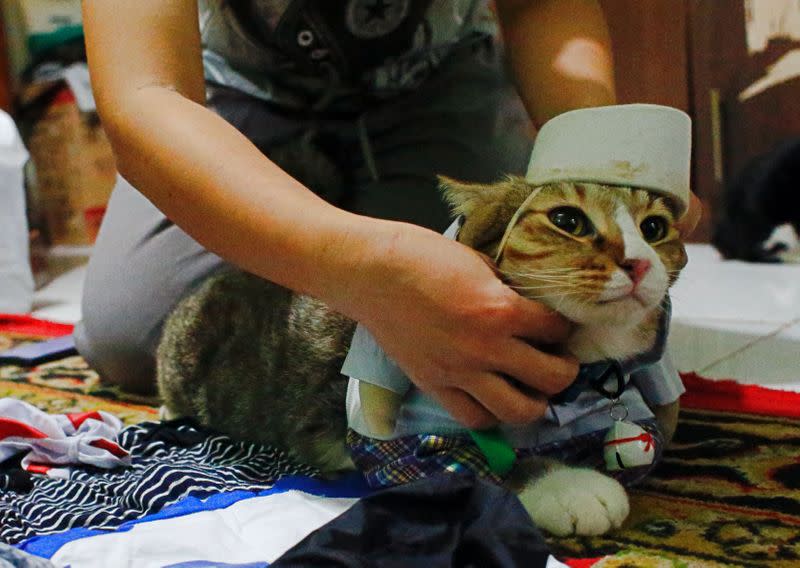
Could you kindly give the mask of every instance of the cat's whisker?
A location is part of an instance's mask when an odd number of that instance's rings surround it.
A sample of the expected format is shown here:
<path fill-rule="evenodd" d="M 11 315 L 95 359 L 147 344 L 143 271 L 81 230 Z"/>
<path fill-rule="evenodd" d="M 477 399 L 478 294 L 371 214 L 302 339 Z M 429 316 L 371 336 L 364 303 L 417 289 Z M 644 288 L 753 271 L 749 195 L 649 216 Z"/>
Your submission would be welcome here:
<path fill-rule="evenodd" d="M 554 279 L 539 279 L 539 281 L 530 283 L 525 285 L 536 286 L 544 284 L 560 285 L 567 286 L 572 286 L 577 283 L 573 280 L 567 279 L 562 280 Z"/>
<path fill-rule="evenodd" d="M 501 273 L 510 276 L 524 276 L 531 277 L 552 275 L 554 276 L 558 276 L 566 274 L 570 272 L 574 272 L 576 270 L 572 268 L 562 270 L 556 269 L 547 269 L 524 271 L 525 272 L 517 271 L 510 271 L 500 270 Z"/>
<path fill-rule="evenodd" d="M 541 271 L 549 271 L 553 272 L 560 271 L 564 271 L 573 270 L 573 268 L 571 267 L 538 267 L 540 268 L 536 268 L 536 270 Z"/>
<path fill-rule="evenodd" d="M 545 298 L 550 299 L 568 296 L 573 296 L 581 294 L 581 292 L 577 291 L 576 292 L 554 293 L 532 294 L 528 293 L 524 294 L 525 297 L 531 299 L 541 299 Z"/>
<path fill-rule="evenodd" d="M 530 292 L 545 291 L 546 294 L 548 290 L 555 291 L 564 290 L 564 288 L 560 286 L 544 286 L 540 287 L 513 287 L 511 288 L 520 292 Z M 580 290 L 571 289 L 570 291 L 580 292 Z"/>
<path fill-rule="evenodd" d="M 508 277 L 520 279 L 542 280 L 546 279 L 555 280 L 569 280 L 573 278 L 573 275 L 566 274 L 564 275 L 533 274 L 515 274 Z"/>
<path fill-rule="evenodd" d="M 521 282 L 517 285 L 529 287 L 534 287 L 542 285 L 554 285 L 559 286 L 572 287 L 578 283 L 572 280 L 561 280 L 539 279 L 538 281 L 532 282 Z M 518 284 L 515 284 L 512 282 L 513 286 Z"/>
<path fill-rule="evenodd" d="M 565 292 L 549 292 L 545 291 L 541 294 L 537 294 L 536 297 L 543 298 L 554 298 L 560 296 L 572 296 L 585 293 L 581 290 L 569 290 Z M 534 295 L 530 292 L 537 292 L 538 289 L 527 290 L 515 288 L 518 292 L 525 292 L 525 297 L 531 297 Z"/>
<path fill-rule="evenodd" d="M 561 274 L 537 273 L 517 273 L 510 276 L 524 277 L 533 279 L 540 278 L 549 278 L 566 279 L 570 278 L 575 275 L 567 273 Z"/>
<path fill-rule="evenodd" d="M 517 291 L 527 298 L 532 299 L 553 298 L 559 296 L 563 294 L 557 294 L 553 293 L 545 292 L 538 293 L 534 291 Z"/>
<path fill-rule="evenodd" d="M 539 289 L 551 288 L 574 289 L 580 287 L 573 283 L 546 283 L 544 284 L 518 285 L 511 285 L 512 288 L 517 289 Z"/>
<path fill-rule="evenodd" d="M 570 272 L 576 272 L 573 270 L 568 271 L 555 271 L 551 272 L 547 271 L 530 271 L 510 273 L 510 274 L 528 276 L 532 277 L 541 276 L 562 276 L 569 275 Z"/>

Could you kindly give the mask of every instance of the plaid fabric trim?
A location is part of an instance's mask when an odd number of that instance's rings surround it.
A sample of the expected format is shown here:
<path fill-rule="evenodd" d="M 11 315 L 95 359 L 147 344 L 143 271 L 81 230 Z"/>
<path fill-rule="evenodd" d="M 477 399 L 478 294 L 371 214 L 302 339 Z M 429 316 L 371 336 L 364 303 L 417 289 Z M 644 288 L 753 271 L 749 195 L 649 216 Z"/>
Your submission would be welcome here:
<path fill-rule="evenodd" d="M 362 472 L 371 487 L 379 488 L 403 484 L 419 479 L 440 474 L 456 474 L 477 476 L 500 485 L 504 479 L 492 472 L 483 454 L 468 436 L 446 436 L 421 434 L 386 441 L 368 438 L 350 429 L 346 437 L 353 461 Z M 519 459 L 537 456 L 550 458 L 574 465 L 604 470 L 603 440 L 607 431 L 601 430 L 567 440 L 545 444 L 535 448 L 515 450 Z M 627 486 L 637 483 L 645 477 L 661 459 L 664 441 L 654 419 L 637 423 L 652 435 L 655 443 L 655 458 L 653 464 L 611 472 L 605 472 Z"/>
<path fill-rule="evenodd" d="M 386 441 L 369 438 L 349 429 L 347 436 L 347 442 L 356 466 L 362 471 L 370 487 L 384 487 L 403 484 L 419 479 L 445 473 L 478 476 L 499 484 L 503 480 L 492 472 L 482 453 L 467 436 L 414 435 Z"/>

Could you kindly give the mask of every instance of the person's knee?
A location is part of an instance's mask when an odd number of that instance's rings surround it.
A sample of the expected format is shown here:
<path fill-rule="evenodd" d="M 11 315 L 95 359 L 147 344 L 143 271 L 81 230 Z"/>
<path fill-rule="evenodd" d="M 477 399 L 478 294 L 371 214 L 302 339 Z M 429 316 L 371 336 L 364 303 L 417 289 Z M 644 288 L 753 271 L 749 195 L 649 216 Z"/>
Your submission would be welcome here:
<path fill-rule="evenodd" d="M 103 381 L 133 392 L 153 392 L 155 388 L 155 371 L 154 354 L 156 340 L 153 330 L 145 329 L 140 322 L 123 314 L 88 291 L 84 295 L 82 321 L 76 325 L 74 334 L 77 349 L 86 360 L 89 366 L 100 374 Z"/>

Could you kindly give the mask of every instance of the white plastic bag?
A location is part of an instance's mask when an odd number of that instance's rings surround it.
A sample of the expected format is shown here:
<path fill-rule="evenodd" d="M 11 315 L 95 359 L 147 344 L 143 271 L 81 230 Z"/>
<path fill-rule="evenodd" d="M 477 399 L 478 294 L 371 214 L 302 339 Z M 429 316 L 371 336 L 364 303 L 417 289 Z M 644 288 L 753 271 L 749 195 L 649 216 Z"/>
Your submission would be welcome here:
<path fill-rule="evenodd" d="M 28 154 L 22 142 L 14 122 L 7 113 L 0 111 L 0 313 L 28 313 L 31 309 L 34 285 L 29 258 L 29 238 L 25 204 L 24 176 L 23 170 L 28 158 Z"/>

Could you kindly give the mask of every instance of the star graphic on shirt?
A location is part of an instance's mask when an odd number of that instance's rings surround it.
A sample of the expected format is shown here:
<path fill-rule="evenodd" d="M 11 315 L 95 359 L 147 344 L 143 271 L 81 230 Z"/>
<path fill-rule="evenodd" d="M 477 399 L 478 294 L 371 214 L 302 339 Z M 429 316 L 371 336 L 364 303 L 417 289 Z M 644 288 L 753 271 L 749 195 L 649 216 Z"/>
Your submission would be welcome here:
<path fill-rule="evenodd" d="M 384 21 L 386 18 L 386 11 L 391 8 L 391 2 L 387 2 L 386 0 L 376 0 L 373 4 L 364 6 L 367 12 L 366 17 L 366 23 L 370 23 L 374 20 L 379 20 Z"/>

